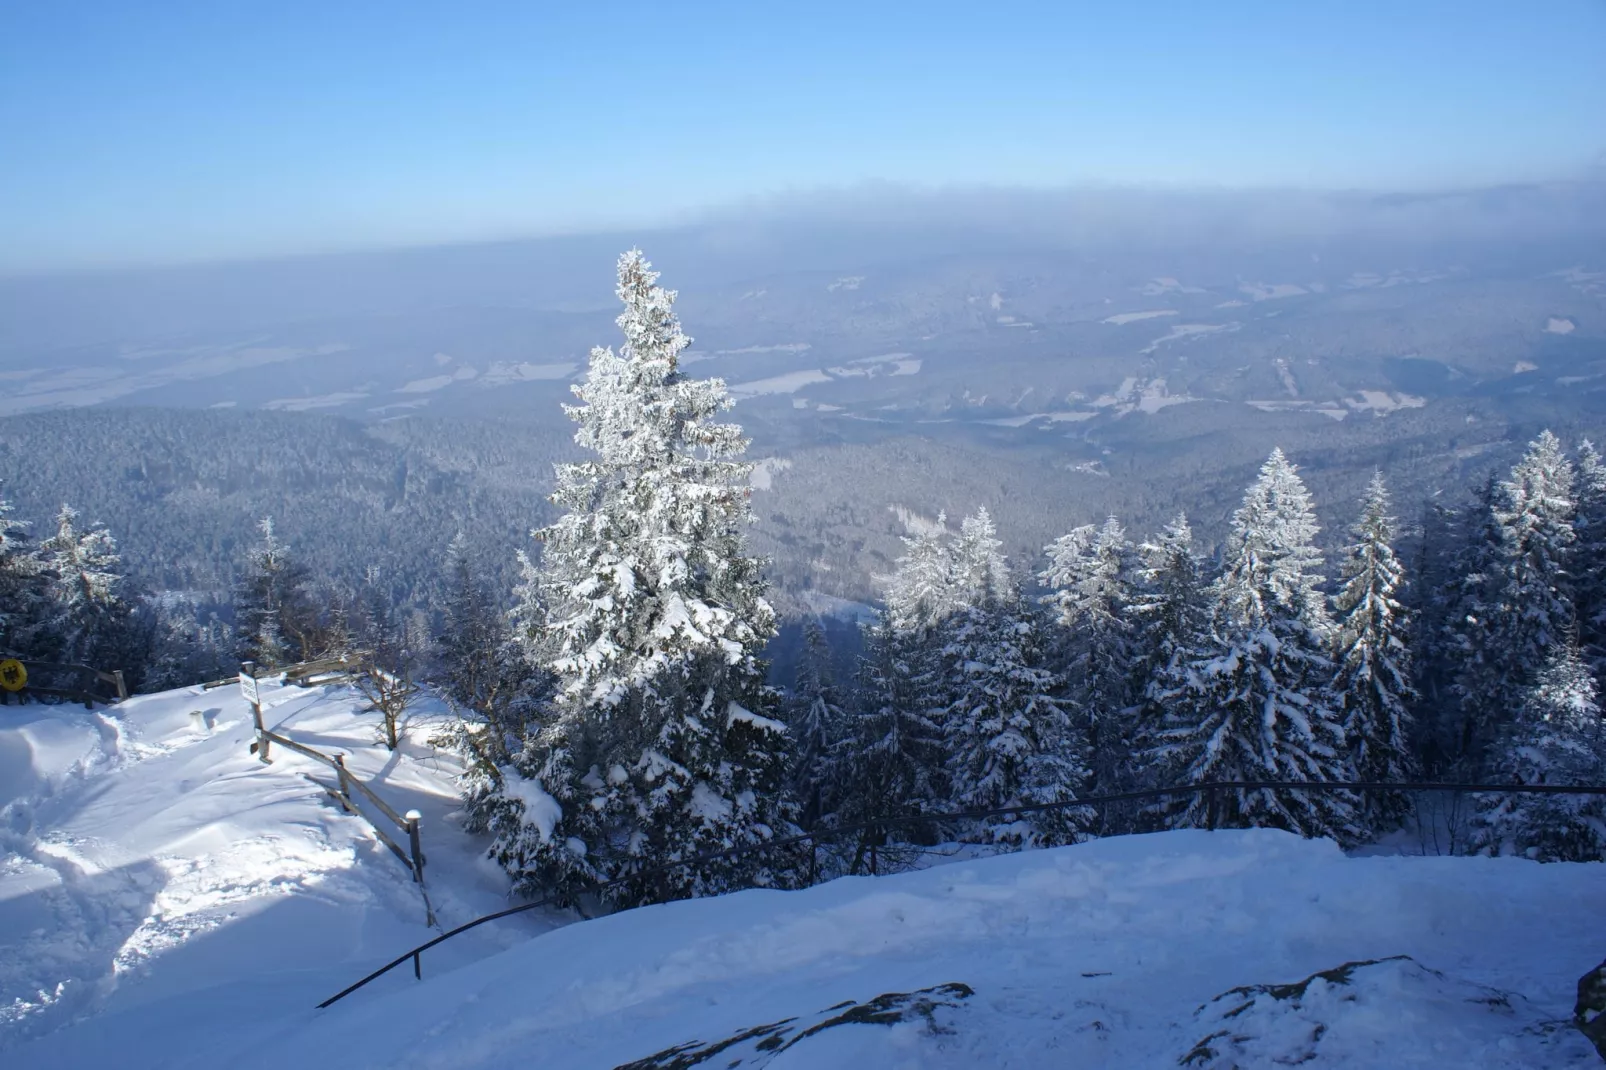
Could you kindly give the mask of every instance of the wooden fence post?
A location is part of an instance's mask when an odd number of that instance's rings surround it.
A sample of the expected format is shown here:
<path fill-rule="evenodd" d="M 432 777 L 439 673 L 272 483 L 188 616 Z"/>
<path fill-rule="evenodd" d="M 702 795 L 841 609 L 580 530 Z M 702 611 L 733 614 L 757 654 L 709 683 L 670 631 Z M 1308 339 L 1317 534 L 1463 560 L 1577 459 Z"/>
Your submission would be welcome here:
<path fill-rule="evenodd" d="M 410 810 L 405 814 L 413 871 L 413 877 L 416 883 L 422 883 L 422 872 L 424 864 L 424 859 L 421 851 L 419 826 L 422 816 L 418 810 Z"/>
<path fill-rule="evenodd" d="M 119 702 L 128 699 L 128 692 L 122 669 L 111 671 L 113 676 Z"/>
<path fill-rule="evenodd" d="M 242 695 L 251 704 L 256 738 L 252 749 L 263 763 L 270 763 L 269 750 L 269 741 L 263 720 L 258 685 L 255 675 L 256 665 L 251 661 L 245 661 L 241 663 L 239 678 Z"/>
<path fill-rule="evenodd" d="M 1206 807 L 1207 829 L 1212 831 L 1216 829 L 1218 821 L 1218 791 L 1213 783 L 1208 785 L 1205 790 L 1206 800 Z"/>

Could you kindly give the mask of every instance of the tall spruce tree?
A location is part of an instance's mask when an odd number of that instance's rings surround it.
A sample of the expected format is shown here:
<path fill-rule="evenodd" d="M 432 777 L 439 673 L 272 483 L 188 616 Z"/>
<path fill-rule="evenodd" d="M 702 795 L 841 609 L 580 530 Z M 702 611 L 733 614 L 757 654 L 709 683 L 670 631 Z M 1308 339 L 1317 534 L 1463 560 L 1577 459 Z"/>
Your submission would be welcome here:
<path fill-rule="evenodd" d="M 771 706 L 760 651 L 776 629 L 757 558 L 746 553 L 750 464 L 740 460 L 747 444 L 738 426 L 717 420 L 732 404 L 722 381 L 688 379 L 679 358 L 688 343 L 672 310 L 675 293 L 661 288 L 642 253 L 631 250 L 618 261 L 621 350 L 593 349 L 587 379 L 573 389 L 581 404 L 565 408 L 579 426 L 574 441 L 594 459 L 558 466 L 554 501 L 565 515 L 538 534 L 545 545 L 539 573 L 547 664 L 557 678 L 554 720 L 537 734 L 505 777 L 502 792 L 519 801 L 524 816 L 516 833 L 500 835 L 494 851 L 523 887 L 544 887 L 573 896 L 593 880 L 624 879 L 607 897 L 617 903 L 637 903 L 787 881 L 773 860 L 757 856 L 692 862 L 698 855 L 770 840 L 789 831 L 795 810 L 785 795 L 787 734 L 783 725 L 765 715 Z"/>
<path fill-rule="evenodd" d="M 1117 518 L 1111 517 L 1101 526 L 1081 526 L 1045 548 L 1050 563 L 1038 578 L 1051 592 L 1042 599 L 1053 611 L 1059 625 L 1064 677 L 1070 682 L 1072 696 L 1087 743 L 1094 791 L 1105 793 L 1127 790 L 1138 777 L 1133 757 L 1138 659 L 1134 646 L 1130 613 L 1132 549 Z"/>
<path fill-rule="evenodd" d="M 1577 504 L 1574 494 L 1575 472 L 1557 437 L 1546 430 L 1533 442 L 1501 487 L 1501 498 L 1495 514 L 1503 533 L 1503 582 L 1494 629 L 1513 669 L 1527 669 L 1511 682 L 1527 684 L 1536 668 L 1545 664 L 1553 647 L 1572 633 L 1576 623 L 1572 594 L 1571 555 L 1575 540 L 1574 521 Z"/>
<path fill-rule="evenodd" d="M 1088 777 L 1072 723 L 1058 694 L 1062 683 L 1047 666 L 1038 621 L 1013 583 L 989 590 L 978 603 L 959 611 L 947 645 L 954 697 L 944 717 L 951 805 L 961 810 L 990 810 L 1008 806 L 1072 802 Z M 983 843 L 1012 846 L 1051 845 L 1073 842 L 1091 815 L 1065 809 L 974 819 L 967 835 Z"/>
<path fill-rule="evenodd" d="M 1338 620 L 1334 648 L 1337 671 L 1332 687 L 1355 775 L 1362 781 L 1401 782 L 1410 779 L 1416 768 L 1411 748 L 1409 706 L 1415 697 L 1411 676 L 1411 659 L 1407 641 L 1409 626 L 1401 601 L 1406 577 L 1392 547 L 1398 531 L 1390 510 L 1389 493 L 1380 472 L 1371 479 L 1343 566 L 1341 585 L 1333 601 Z M 1374 831 L 1397 825 L 1409 809 L 1409 799 L 1399 794 L 1366 796 L 1363 808 Z"/>
<path fill-rule="evenodd" d="M 1492 767 L 1499 782 L 1527 785 L 1599 785 L 1606 776 L 1606 748 L 1602 736 L 1601 713 L 1596 686 L 1574 643 L 1566 640 L 1553 644 L 1546 664 L 1525 697 L 1514 724 L 1509 725 Z M 1606 816 L 1599 798 L 1585 795 L 1490 795 L 1481 799 L 1480 827 L 1474 843 L 1493 854 L 1516 854 L 1544 861 L 1595 861 L 1606 859 Z"/>
<path fill-rule="evenodd" d="M 1453 523 L 1445 587 L 1444 631 L 1435 644 L 1449 666 L 1449 703 L 1432 713 L 1444 724 L 1439 733 L 1440 774 L 1474 779 L 1484 774 L 1485 757 L 1507 712 L 1508 682 L 1513 668 L 1498 631 L 1505 580 L 1505 536 L 1498 514 L 1502 487 L 1492 472 L 1482 483 L 1471 502 L 1447 516 Z"/>
<path fill-rule="evenodd" d="M 483 715 L 495 705 L 500 676 L 500 655 L 511 634 L 508 621 L 474 566 L 465 535 L 460 531 L 448 545 L 445 563 L 445 598 L 441 610 L 441 626 L 436 640 L 442 690 L 459 707 Z"/>
<path fill-rule="evenodd" d="M 906 552 L 897 559 L 895 572 L 887 587 L 886 600 L 890 625 L 907 633 L 930 632 L 956 609 L 954 582 L 956 568 L 945 515 L 939 514 L 935 525 L 903 538 Z"/>
<path fill-rule="evenodd" d="M 308 573 L 277 536 L 271 516 L 263 518 L 259 525 L 263 540 L 249 552 L 245 571 L 235 592 L 237 657 L 271 668 L 294 663 L 314 655 L 310 648 L 316 643 L 317 615 L 307 590 Z"/>
<path fill-rule="evenodd" d="M 54 656 L 49 628 L 51 609 L 49 593 L 50 577 L 46 574 L 24 523 L 13 519 L 14 505 L 4 495 L 0 484 L 0 653 L 11 656 L 49 660 Z"/>
<path fill-rule="evenodd" d="M 1140 563 L 1129 612 L 1133 623 L 1138 660 L 1139 706 L 1132 730 L 1132 748 L 1140 786 L 1157 787 L 1175 782 L 1182 772 L 1165 764 L 1166 713 L 1174 698 L 1187 690 L 1191 664 L 1201 656 L 1209 634 L 1209 607 L 1205 569 L 1195 549 L 1193 532 L 1184 514 L 1177 515 L 1158 537 L 1142 544 L 1138 550 Z"/>
<path fill-rule="evenodd" d="M 1598 680 L 1606 679 L 1606 464 L 1591 442 L 1586 440 L 1580 445 L 1577 472 L 1576 544 L 1574 551 L 1573 573 L 1579 643 Z"/>
<path fill-rule="evenodd" d="M 984 506 L 975 513 L 963 519 L 959 534 L 952 547 L 947 585 L 947 602 L 950 612 L 973 606 L 978 606 L 1012 588 L 1013 584 L 994 521 Z"/>
<path fill-rule="evenodd" d="M 847 731 L 832 750 L 830 777 L 833 786 L 833 820 L 840 825 L 858 825 L 886 819 L 908 819 L 940 809 L 945 792 L 941 777 L 946 753 L 942 729 L 934 717 L 930 665 L 923 662 L 928 635 L 895 627 L 889 609 L 865 630 L 865 649 L 861 662 L 859 692 Z M 929 838 L 930 830 L 904 823 L 896 827 L 872 825 L 849 842 L 848 872 L 874 871 L 909 862 L 914 855 L 898 846 Z"/>
<path fill-rule="evenodd" d="M 87 664 L 105 670 L 130 667 L 120 663 L 129 651 L 132 605 L 124 597 L 120 558 L 114 539 L 104 526 L 80 529 L 76 510 L 64 504 L 56 518 L 56 532 L 41 544 L 45 568 L 51 579 L 50 594 L 55 611 L 50 630 L 55 639 L 56 657 L 65 662 Z"/>
<path fill-rule="evenodd" d="M 1174 699 L 1164 759 L 1175 762 L 1190 783 L 1268 780 L 1339 781 L 1349 778 L 1342 728 L 1327 691 L 1333 665 L 1326 653 L 1332 628 L 1319 587 L 1321 556 L 1314 543 L 1318 529 L 1307 490 L 1280 450 L 1274 450 L 1234 516 L 1223 556 L 1224 570 L 1213 588 L 1213 649 L 1192 664 L 1188 688 Z M 1269 826 L 1349 841 L 1359 834 L 1351 800 L 1341 793 L 1266 789 L 1218 792 L 1216 821 L 1231 826 Z M 1198 798 L 1179 817 L 1180 824 L 1201 825 L 1209 819 L 1208 798 Z"/>
<path fill-rule="evenodd" d="M 804 828 L 815 828 L 834 800 L 832 769 L 832 750 L 845 735 L 846 717 L 836 688 L 831 665 L 831 652 L 823 629 L 817 620 L 810 619 L 804 626 L 804 647 L 797 669 L 788 704 L 788 719 L 793 741 L 790 778 L 793 793 L 800 805 L 800 821 Z"/>

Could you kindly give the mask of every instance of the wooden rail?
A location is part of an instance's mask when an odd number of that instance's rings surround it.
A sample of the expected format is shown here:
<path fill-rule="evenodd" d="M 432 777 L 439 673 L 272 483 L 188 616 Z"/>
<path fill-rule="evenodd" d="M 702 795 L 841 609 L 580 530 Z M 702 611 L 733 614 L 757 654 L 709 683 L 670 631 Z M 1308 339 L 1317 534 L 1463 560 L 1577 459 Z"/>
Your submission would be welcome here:
<path fill-rule="evenodd" d="M 269 754 L 272 746 L 277 745 L 326 765 L 335 772 L 333 785 L 308 777 L 312 782 L 322 788 L 346 811 L 365 820 L 381 843 L 391 850 L 408 869 L 424 900 L 427 925 L 434 926 L 436 922 L 423 877 L 425 857 L 421 847 L 420 830 L 421 815 L 416 809 L 401 815 L 365 782 L 346 768 L 344 754 L 330 755 L 265 727 L 257 689 L 263 677 L 256 676 L 256 667 L 247 662 L 231 682 L 242 683 L 242 691 L 252 707 L 255 732 L 250 749 L 264 763 L 272 762 Z M 326 659 L 294 666 L 307 678 L 327 673 L 330 667 L 348 664 L 344 659 Z M 408 846 L 403 849 L 386 825 L 371 812 L 357 803 L 354 792 L 406 837 Z M 203 688 L 222 686 L 232 680 L 204 683 Z"/>
<path fill-rule="evenodd" d="M 23 703 L 31 696 L 44 696 L 67 699 L 82 703 L 86 709 L 92 709 L 96 703 L 108 705 L 125 700 L 130 696 L 121 670 L 105 671 L 84 664 L 23 660 L 22 664 L 27 671 L 28 681 L 17 694 Z M 64 675 L 70 677 L 72 686 L 56 686 Z M 9 701 L 10 692 L 0 692 L 0 701 Z M 35 683 L 44 679 L 52 680 L 51 684 Z"/>
<path fill-rule="evenodd" d="M 1219 793 L 1262 790 L 1373 793 L 1528 794 L 1606 796 L 1606 785 L 1501 785 L 1369 782 L 1300 782 L 1242 781 L 1203 783 L 1096 796 L 1053 803 L 1033 804 L 972 811 L 919 814 L 817 829 L 771 841 L 714 851 L 595 884 L 585 891 L 593 893 L 673 872 L 678 868 L 805 845 L 815 852 L 819 844 L 861 833 L 878 834 L 896 828 L 938 825 L 960 821 L 1097 807 L 1120 802 L 1153 800 L 1188 795 L 1204 795 L 1213 828 Z M 485 923 L 553 904 L 560 897 L 556 894 L 479 917 L 440 934 L 394 959 L 317 1005 L 323 1010 L 408 961 L 412 962 L 415 978 L 421 979 L 421 956 L 424 951 Z M 810 865 L 810 885 L 815 881 L 818 867 Z"/>

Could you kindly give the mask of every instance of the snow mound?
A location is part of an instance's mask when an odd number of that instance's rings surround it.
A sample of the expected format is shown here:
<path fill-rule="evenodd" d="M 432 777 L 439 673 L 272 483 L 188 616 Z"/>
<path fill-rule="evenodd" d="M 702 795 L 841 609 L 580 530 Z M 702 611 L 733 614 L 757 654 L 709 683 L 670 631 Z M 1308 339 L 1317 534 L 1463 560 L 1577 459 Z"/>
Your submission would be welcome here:
<path fill-rule="evenodd" d="M 1567 1020 L 1541 1015 L 1520 995 L 1452 979 L 1402 954 L 1381 960 L 1350 962 L 1312 975 L 1297 983 L 1241 986 L 1224 992 L 1195 1015 L 1206 1033 L 1179 1061 L 1181 1066 L 1207 1070 L 1304 1065 L 1357 1068 L 1475 1066 L 1552 1067 L 1597 1065 L 1597 1056 Z"/>

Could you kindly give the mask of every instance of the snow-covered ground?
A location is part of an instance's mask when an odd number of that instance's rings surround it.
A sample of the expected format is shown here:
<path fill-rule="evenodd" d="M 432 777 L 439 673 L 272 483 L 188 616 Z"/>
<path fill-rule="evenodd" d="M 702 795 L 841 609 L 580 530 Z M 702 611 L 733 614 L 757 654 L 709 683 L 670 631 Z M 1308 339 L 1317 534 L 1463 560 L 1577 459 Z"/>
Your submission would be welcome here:
<path fill-rule="evenodd" d="M 1343 855 L 1334 845 L 1270 831 L 1174 832 L 949 864 L 901 876 L 845 879 L 802 892 L 752 892 L 639 910 L 563 927 L 529 916 L 490 924 L 426 954 L 422 983 L 403 968 L 324 1012 L 315 1003 L 429 935 L 416 887 L 360 821 L 336 811 L 302 775 L 321 767 L 282 752 L 269 767 L 248 755 L 249 719 L 235 692 L 154 695 L 96 715 L 71 707 L 0 708 L 0 803 L 6 860 L 0 874 L 0 1060 L 5 1067 L 534 1067 L 551 1068 L 1124 1067 L 1560 1067 L 1597 1065 L 1597 1057 L 1567 1023 L 1576 978 L 1606 956 L 1606 867 L 1482 859 Z M 348 691 L 272 689 L 270 721 L 314 746 L 341 750 L 397 804 L 423 810 L 431 896 L 446 926 L 503 905 L 505 882 L 450 819 L 453 764 L 416 739 L 397 757 L 376 746 Z M 210 730 L 194 730 L 190 710 L 202 710 Z"/>
<path fill-rule="evenodd" d="M 198 688 L 142 697 L 94 714 L 76 706 L 0 707 L 0 1066 L 170 1066 L 176 1044 L 204 1043 L 208 1030 L 242 1034 L 313 1004 L 395 954 L 429 938 L 423 898 L 400 861 L 376 841 L 366 822 L 341 812 L 307 775 L 328 779 L 326 767 L 281 748 L 265 766 L 250 755 L 251 717 L 236 687 L 202 693 Z M 339 754 L 397 810 L 420 809 L 428 893 L 441 925 L 450 926 L 508 905 L 506 879 L 454 822 L 456 763 L 427 745 L 430 728 L 420 722 L 396 755 L 376 743 L 376 721 L 346 688 L 265 687 L 268 723 L 295 740 Z M 435 970 L 485 956 L 550 927 L 554 921 L 529 914 L 476 930 L 431 966 Z M 98 1047 L 101 1033 L 126 1039 L 112 1050 Z"/>

